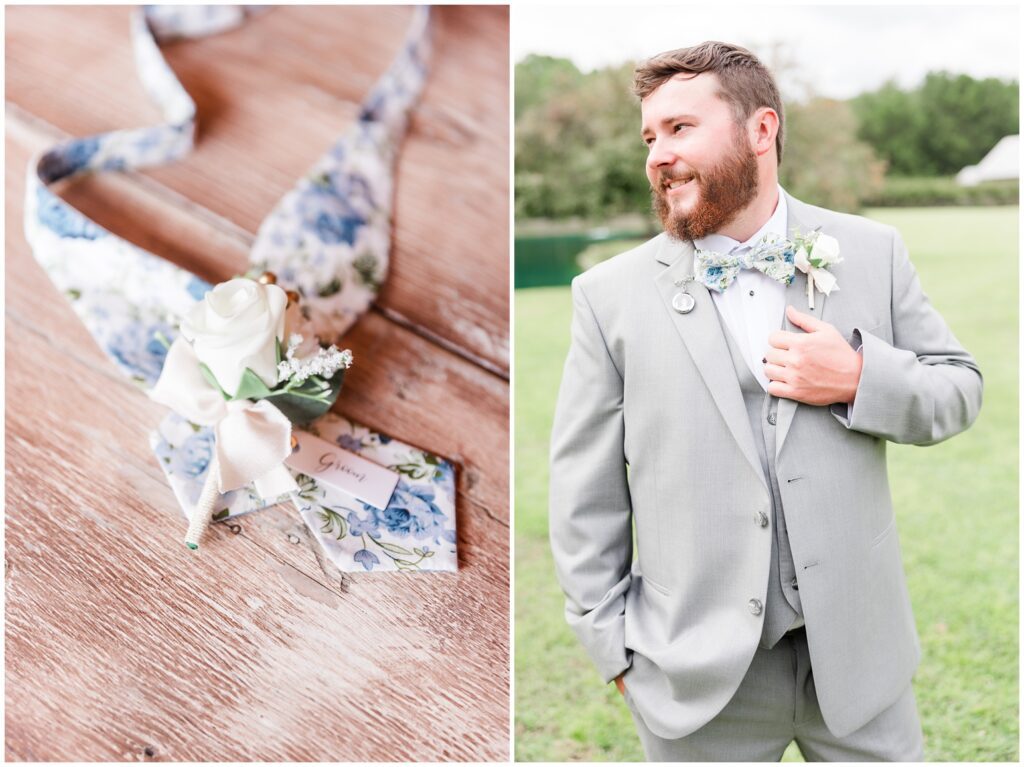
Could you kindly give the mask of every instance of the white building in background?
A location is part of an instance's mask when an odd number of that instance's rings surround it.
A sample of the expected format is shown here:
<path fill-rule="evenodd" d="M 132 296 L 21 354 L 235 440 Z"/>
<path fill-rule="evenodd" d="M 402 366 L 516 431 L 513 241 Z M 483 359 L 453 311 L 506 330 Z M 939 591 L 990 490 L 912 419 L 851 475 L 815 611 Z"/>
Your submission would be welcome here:
<path fill-rule="evenodd" d="M 1003 138 L 993 147 L 977 165 L 968 166 L 959 171 L 956 177 L 957 183 L 963 186 L 973 186 L 984 181 L 1007 180 L 1019 180 L 1019 135 L 1010 135 Z"/>

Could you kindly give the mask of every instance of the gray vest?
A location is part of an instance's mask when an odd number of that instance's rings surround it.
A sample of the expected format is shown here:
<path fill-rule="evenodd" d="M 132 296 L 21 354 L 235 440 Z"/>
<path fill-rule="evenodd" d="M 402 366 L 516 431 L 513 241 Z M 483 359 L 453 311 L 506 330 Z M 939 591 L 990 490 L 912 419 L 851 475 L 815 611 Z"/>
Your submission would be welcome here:
<path fill-rule="evenodd" d="M 775 467 L 776 453 L 776 417 L 778 398 L 767 394 L 750 370 L 720 313 L 719 318 L 741 389 L 764 474 L 771 493 L 772 504 L 770 518 L 761 522 L 766 525 L 770 523 L 772 532 L 771 559 L 761 647 L 772 648 L 786 632 L 803 624 L 803 616 L 795 570 L 785 520 Z"/>

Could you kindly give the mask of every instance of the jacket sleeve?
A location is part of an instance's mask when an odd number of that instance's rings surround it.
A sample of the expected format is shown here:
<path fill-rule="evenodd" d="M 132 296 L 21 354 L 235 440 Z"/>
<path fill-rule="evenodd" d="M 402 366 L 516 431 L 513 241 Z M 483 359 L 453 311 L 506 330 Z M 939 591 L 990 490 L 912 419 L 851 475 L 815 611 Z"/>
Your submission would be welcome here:
<path fill-rule="evenodd" d="M 862 343 L 863 368 L 854 401 L 845 417 L 840 408 L 832 407 L 833 415 L 848 428 L 899 443 L 930 445 L 946 439 L 968 428 L 979 414 L 982 398 L 982 376 L 974 359 L 960 344 L 922 290 L 918 277 L 899 234 L 894 232 L 892 267 L 892 288 L 891 309 L 893 344 L 857 329 L 853 344 Z"/>
<path fill-rule="evenodd" d="M 573 314 L 570 349 L 566 360 L 552 430 L 550 471 L 549 532 L 557 575 L 566 597 L 566 619 L 591 657 L 606 683 L 630 667 L 630 655 L 625 646 L 625 596 L 631 582 L 632 540 L 632 513 L 624 456 L 623 378 L 610 356 L 600 326 L 577 278 L 572 284 Z"/>

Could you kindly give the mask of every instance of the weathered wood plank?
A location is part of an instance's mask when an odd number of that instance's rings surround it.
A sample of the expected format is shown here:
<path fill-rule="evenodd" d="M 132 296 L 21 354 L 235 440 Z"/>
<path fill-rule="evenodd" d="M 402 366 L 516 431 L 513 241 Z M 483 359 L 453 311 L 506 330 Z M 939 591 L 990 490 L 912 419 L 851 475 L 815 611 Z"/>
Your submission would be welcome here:
<path fill-rule="evenodd" d="M 435 9 L 434 57 L 430 79 L 399 160 L 392 272 L 378 302 L 392 314 L 508 377 L 508 70 L 507 9 L 498 7 L 449 7 Z M 145 171 L 147 176 L 245 231 L 254 232 L 276 201 L 352 121 L 359 101 L 390 61 L 405 30 L 408 8 L 308 7 L 284 6 L 249 21 L 241 28 L 200 40 L 167 45 L 167 59 L 198 104 L 201 133 L 195 152 L 179 163 Z M 71 136 L 156 122 L 158 115 L 135 78 L 128 35 L 128 7 L 12 7 L 7 13 L 7 100 Z M 113 211 L 125 205 L 124 197 L 113 191 L 100 199 Z M 119 233 L 120 215 L 96 220 Z M 202 243 L 180 243 L 186 254 L 201 255 Z"/>

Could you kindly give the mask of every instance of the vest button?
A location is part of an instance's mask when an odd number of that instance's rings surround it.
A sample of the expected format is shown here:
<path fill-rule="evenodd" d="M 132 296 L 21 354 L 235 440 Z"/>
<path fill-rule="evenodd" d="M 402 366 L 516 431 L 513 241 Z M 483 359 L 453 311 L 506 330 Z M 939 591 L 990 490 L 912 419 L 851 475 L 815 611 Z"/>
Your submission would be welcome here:
<path fill-rule="evenodd" d="M 761 614 L 762 610 L 762 604 L 760 600 L 756 599 L 752 599 L 747 603 L 751 613 L 756 616 Z"/>
<path fill-rule="evenodd" d="M 758 511 L 756 519 L 758 523 L 761 527 L 765 527 L 768 525 L 769 521 L 768 515 L 762 511 Z"/>
<path fill-rule="evenodd" d="M 770 412 L 767 417 L 768 423 L 775 426 L 777 420 L 777 416 L 775 412 Z"/>

